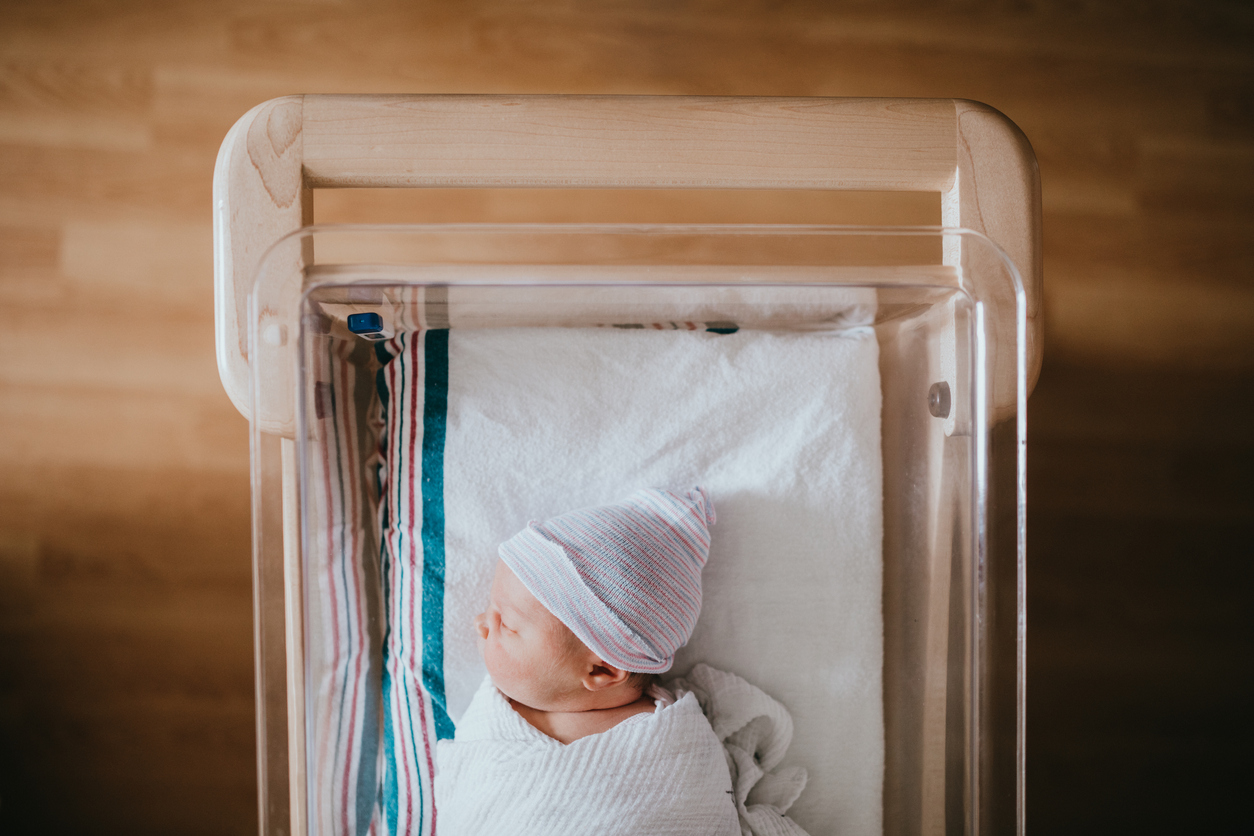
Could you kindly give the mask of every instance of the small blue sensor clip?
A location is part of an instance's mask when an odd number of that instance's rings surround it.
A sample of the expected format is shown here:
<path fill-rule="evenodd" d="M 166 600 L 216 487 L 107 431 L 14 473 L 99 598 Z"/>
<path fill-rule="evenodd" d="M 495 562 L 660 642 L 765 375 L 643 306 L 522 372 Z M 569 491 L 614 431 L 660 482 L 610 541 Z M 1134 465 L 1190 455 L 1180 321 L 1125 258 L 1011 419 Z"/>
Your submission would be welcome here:
<path fill-rule="evenodd" d="M 366 339 L 378 341 L 388 339 L 391 335 L 385 331 L 383 320 L 379 313 L 371 312 L 350 314 L 347 319 L 348 330 Z"/>

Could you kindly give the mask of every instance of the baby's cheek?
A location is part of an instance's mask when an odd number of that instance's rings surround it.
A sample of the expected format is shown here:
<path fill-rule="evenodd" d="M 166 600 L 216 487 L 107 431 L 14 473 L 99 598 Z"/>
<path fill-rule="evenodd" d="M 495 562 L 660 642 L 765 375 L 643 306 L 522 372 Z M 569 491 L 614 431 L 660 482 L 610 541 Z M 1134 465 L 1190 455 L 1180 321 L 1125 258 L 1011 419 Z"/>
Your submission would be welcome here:
<path fill-rule="evenodd" d="M 484 661 L 489 673 L 498 687 L 506 686 L 515 680 L 518 674 L 519 665 L 501 648 L 499 640 L 490 640 L 480 642 Z"/>

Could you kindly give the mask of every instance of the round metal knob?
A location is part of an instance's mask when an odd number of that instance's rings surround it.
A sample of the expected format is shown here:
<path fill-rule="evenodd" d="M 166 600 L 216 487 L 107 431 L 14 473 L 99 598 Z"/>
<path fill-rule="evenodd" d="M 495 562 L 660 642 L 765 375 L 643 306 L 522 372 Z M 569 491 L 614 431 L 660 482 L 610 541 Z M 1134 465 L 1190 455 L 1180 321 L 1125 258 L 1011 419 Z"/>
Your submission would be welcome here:
<path fill-rule="evenodd" d="M 933 384 L 930 388 L 928 394 L 928 410 L 933 417 L 945 419 L 949 416 L 951 408 L 951 397 L 950 388 L 947 382 L 942 381 Z"/>

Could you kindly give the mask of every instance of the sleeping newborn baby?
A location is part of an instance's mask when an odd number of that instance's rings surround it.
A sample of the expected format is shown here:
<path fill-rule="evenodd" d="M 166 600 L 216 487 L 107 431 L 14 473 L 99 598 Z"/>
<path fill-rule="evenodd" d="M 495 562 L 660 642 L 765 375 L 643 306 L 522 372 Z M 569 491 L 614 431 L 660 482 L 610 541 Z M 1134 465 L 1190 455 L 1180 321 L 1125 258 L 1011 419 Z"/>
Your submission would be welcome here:
<path fill-rule="evenodd" d="M 557 836 L 561 834 L 701 834 L 734 836 L 741 833 L 726 753 L 692 691 L 675 698 L 656 684 L 656 674 L 670 669 L 675 651 L 689 640 L 701 607 L 701 572 L 707 557 L 714 510 L 705 491 L 639 490 L 620 503 L 578 510 L 528 527 L 501 545 L 487 609 L 474 619 L 488 675 L 457 727 L 455 739 L 439 742 L 436 782 L 437 825 L 440 836 Z"/>

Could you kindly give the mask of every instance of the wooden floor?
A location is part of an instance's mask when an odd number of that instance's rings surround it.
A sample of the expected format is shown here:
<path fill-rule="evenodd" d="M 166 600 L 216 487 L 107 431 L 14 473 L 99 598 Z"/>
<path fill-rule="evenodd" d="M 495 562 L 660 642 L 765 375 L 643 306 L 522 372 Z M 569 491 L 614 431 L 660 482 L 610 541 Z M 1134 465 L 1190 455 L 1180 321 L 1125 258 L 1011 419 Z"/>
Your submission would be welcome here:
<path fill-rule="evenodd" d="M 274 2 L 6 2 L 0 5 L 0 833 L 230 834 L 255 830 L 247 426 L 221 392 L 214 361 L 210 184 L 217 145 L 234 120 L 257 101 L 295 92 L 566 92 L 969 97 L 997 106 L 1023 128 L 1039 154 L 1044 192 L 1047 339 L 1045 367 L 1030 406 L 1028 830 L 1035 833 L 1249 833 L 1254 652 L 1250 612 L 1254 519 L 1254 12 L 1248 2 L 815 2 Z"/>

